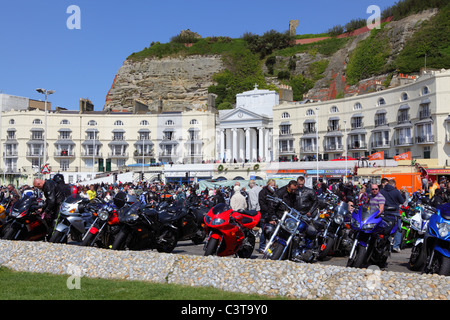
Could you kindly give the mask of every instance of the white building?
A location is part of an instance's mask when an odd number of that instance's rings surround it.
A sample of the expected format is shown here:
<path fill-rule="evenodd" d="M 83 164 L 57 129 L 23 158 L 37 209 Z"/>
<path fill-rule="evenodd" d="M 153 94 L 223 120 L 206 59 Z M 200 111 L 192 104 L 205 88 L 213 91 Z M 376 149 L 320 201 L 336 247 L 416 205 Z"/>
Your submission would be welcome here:
<path fill-rule="evenodd" d="M 220 110 L 217 128 L 217 158 L 222 162 L 267 162 L 272 161 L 273 157 L 272 150 L 272 139 L 273 107 L 279 104 L 279 96 L 277 92 L 268 90 L 259 90 L 255 84 L 255 89 L 236 95 L 236 108 L 229 110 Z"/>

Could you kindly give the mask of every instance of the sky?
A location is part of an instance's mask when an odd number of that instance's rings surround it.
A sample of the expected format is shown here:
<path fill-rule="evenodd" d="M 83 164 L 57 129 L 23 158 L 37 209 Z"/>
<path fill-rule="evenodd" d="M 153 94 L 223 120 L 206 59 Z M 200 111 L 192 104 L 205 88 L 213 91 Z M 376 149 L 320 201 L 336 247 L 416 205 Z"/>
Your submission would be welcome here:
<path fill-rule="evenodd" d="M 227 36 L 237 39 L 247 32 L 261 35 L 272 29 L 281 32 L 289 30 L 289 20 L 299 20 L 297 34 L 323 33 L 335 25 L 344 25 L 352 19 L 360 18 L 367 19 L 372 15 L 366 9 L 373 4 L 382 10 L 398 2 L 393 0 L 320 0 L 312 1 L 296 0 L 260 1 L 240 0 L 209 0 L 173 1 L 135 0 L 122 1 L 116 0 L 17 0 L 0 2 L 0 92 L 43 101 L 44 96 L 36 92 L 36 87 L 56 91 L 48 99 L 52 104 L 53 110 L 56 106 L 78 111 L 80 98 L 89 98 L 94 104 L 94 110 L 103 110 L 106 96 L 119 69 L 131 53 L 140 51 L 155 41 L 165 43 L 185 29 L 197 32 L 203 37 L 214 36 Z M 74 4 L 80 11 L 70 10 Z"/>

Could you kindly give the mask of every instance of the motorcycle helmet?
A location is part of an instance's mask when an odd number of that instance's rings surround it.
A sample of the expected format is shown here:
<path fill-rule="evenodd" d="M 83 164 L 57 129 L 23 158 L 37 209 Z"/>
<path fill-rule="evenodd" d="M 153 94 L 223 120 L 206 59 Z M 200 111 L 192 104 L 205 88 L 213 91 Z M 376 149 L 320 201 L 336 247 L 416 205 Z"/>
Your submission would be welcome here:
<path fill-rule="evenodd" d="M 59 174 L 55 174 L 54 178 L 53 176 L 53 181 L 54 181 L 59 184 L 60 183 L 65 183 L 64 178 L 64 176 L 62 174 L 58 173 Z"/>
<path fill-rule="evenodd" d="M 446 203 L 441 205 L 440 205 L 436 208 L 441 211 L 440 212 L 442 218 L 448 220 L 450 220 L 450 203 Z"/>
<path fill-rule="evenodd" d="M 264 238 L 269 239 L 271 238 L 273 233 L 274 233 L 276 227 L 274 225 L 270 224 L 266 224 L 263 229 Z"/>
<path fill-rule="evenodd" d="M 126 204 L 127 200 L 127 196 L 125 192 L 121 191 L 114 196 L 113 201 L 115 205 L 117 208 L 121 208 Z"/>

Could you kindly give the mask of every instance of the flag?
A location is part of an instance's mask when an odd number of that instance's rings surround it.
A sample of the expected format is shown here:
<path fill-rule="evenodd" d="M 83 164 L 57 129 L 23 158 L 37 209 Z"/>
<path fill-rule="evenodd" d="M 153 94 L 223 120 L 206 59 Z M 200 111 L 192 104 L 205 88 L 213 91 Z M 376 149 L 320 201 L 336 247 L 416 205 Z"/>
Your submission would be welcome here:
<path fill-rule="evenodd" d="M 383 160 L 384 158 L 384 151 L 379 151 L 381 152 L 377 152 L 372 154 L 368 156 L 368 160 L 370 161 L 377 160 Z"/>
<path fill-rule="evenodd" d="M 407 152 L 406 152 L 396 156 L 394 156 L 394 158 L 396 161 L 403 160 L 411 160 L 411 152 L 409 151 Z"/>

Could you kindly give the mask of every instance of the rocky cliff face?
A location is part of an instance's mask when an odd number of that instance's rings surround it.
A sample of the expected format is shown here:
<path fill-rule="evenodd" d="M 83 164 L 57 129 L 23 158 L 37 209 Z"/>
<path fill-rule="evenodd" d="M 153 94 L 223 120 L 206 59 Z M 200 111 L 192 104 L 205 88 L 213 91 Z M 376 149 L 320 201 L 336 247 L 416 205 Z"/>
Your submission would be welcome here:
<path fill-rule="evenodd" d="M 220 55 L 194 55 L 188 56 L 157 58 L 147 58 L 141 61 L 126 60 L 118 72 L 106 99 L 104 110 L 117 111 L 134 111 L 136 104 L 153 112 L 164 111 L 178 111 L 205 107 L 208 101 L 208 87 L 213 84 L 212 78 L 214 74 L 224 70 L 225 66 Z M 314 86 L 304 97 L 321 100 L 327 100 L 339 97 L 365 93 L 377 90 L 381 85 L 388 75 L 380 75 L 371 79 L 365 80 L 354 86 L 349 86 L 346 82 L 346 68 L 350 55 L 359 42 L 367 38 L 370 34 L 366 32 L 350 38 L 345 46 L 330 56 L 325 56 L 319 53 L 302 52 L 295 55 L 296 68 L 294 74 L 301 74 L 311 79 L 311 64 L 323 60 L 328 60 L 328 64 L 323 73 L 323 77 L 315 82 Z M 412 15 L 399 21 L 393 21 L 386 26 L 387 38 L 389 42 L 391 54 L 387 63 L 392 62 L 395 57 L 402 49 L 406 42 L 419 27 L 421 22 L 429 19 L 436 14 L 438 10 L 428 10 L 421 13 Z M 288 65 L 290 57 L 276 57 L 280 65 Z M 276 85 L 280 83 L 275 78 L 267 78 L 267 81 Z M 263 71 L 267 72 L 266 68 L 263 64 Z"/>
<path fill-rule="evenodd" d="M 224 68 L 221 56 L 189 56 L 174 58 L 175 57 L 145 59 L 141 61 L 134 61 L 126 60 L 118 72 L 106 99 L 104 110 L 119 111 L 132 111 L 136 102 L 148 106 L 150 111 L 156 112 L 161 104 L 164 111 L 180 111 L 191 108 L 200 108 L 206 106 L 208 93 L 208 87 L 213 84 L 212 76 Z"/>

